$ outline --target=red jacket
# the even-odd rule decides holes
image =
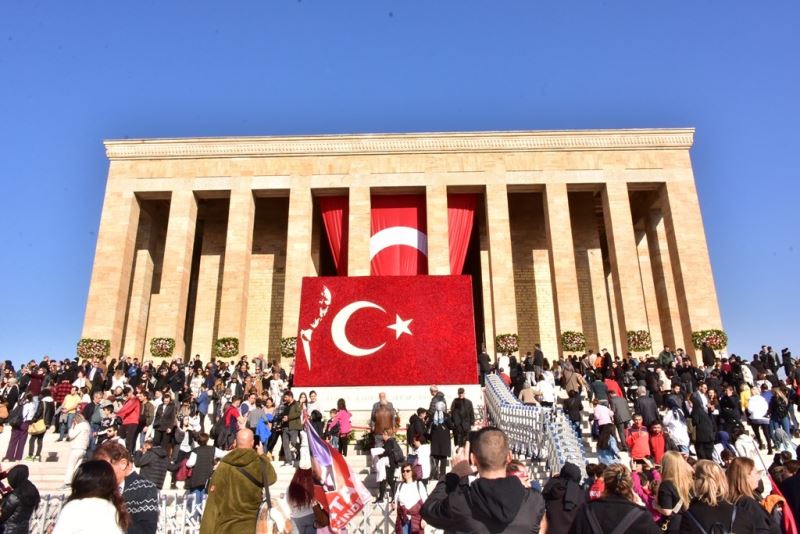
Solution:
[[[649,434],[646,428],[642,426],[636,429],[632,427],[626,430],[626,443],[629,449],[631,458],[635,460],[640,460],[650,455]]]
[[[649,439],[649,444],[652,455],[656,464],[660,464],[663,456],[666,450],[666,441],[663,432],[659,434],[650,434]]]
[[[617,396],[624,399],[625,397],[619,384],[616,380],[608,378],[607,377],[604,381],[609,391],[614,391]]]
[[[141,405],[139,400],[136,397],[132,397],[128,400],[127,400],[117,413],[117,416],[121,418],[123,425],[138,424],[140,419],[140,413]]]

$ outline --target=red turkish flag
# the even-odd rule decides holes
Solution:
[[[475,384],[477,380],[477,362],[471,280],[469,276],[372,276],[368,277],[331,277],[303,278],[294,383],[299,386],[355,386],[388,385]]]
[[[376,195],[371,198],[371,229],[370,248],[371,274],[379,276],[428,274],[427,252],[426,197],[422,195],[396,195],[388,196]]]

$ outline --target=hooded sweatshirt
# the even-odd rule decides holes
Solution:
[[[451,472],[443,480],[439,482],[423,506],[422,516],[430,525],[450,533],[496,533],[503,532],[508,534],[527,533],[536,534],[545,511],[544,502],[541,495],[523,486],[515,476],[495,479],[483,479],[479,478],[470,484],[468,478],[461,479]]]
[[[579,509],[586,501],[586,494],[580,486],[581,472],[577,465],[567,462],[562,468],[558,477],[551,478],[546,484],[543,490],[548,520],[548,532],[552,534],[566,534],[569,530]]]
[[[254,449],[234,449],[223,458],[208,483],[208,498],[201,521],[200,534],[235,534],[255,531],[257,514],[262,498],[264,474],[268,485],[274,484],[277,478],[271,463],[266,455],[259,456]],[[250,477],[241,472],[249,473]],[[258,481],[258,486],[253,480]]]

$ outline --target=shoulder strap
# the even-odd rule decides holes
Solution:
[[[261,467],[264,499],[271,507],[271,498],[268,479],[267,469],[266,462],[261,458],[259,458],[260,467]]]
[[[685,513],[686,517],[688,517],[694,524],[696,528],[700,530],[701,534],[708,534],[707,532],[700,523],[691,512],[687,510]],[[735,507],[734,509],[734,515],[735,513]]]
[[[627,530],[642,513],[648,513],[638,508],[634,508],[625,515],[621,521],[614,529],[611,534],[621,534],[627,531]]]
[[[237,470],[242,474],[251,482],[258,487],[262,487],[262,482],[261,482],[253,476],[246,470],[242,467],[237,467]]]
[[[585,507],[585,513],[589,523],[591,530],[593,534],[604,534],[602,529],[599,524],[597,518],[591,509],[590,505],[587,503]]]

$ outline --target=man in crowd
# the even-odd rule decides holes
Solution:
[[[131,517],[131,523],[125,534],[154,534],[158,531],[159,509],[159,492],[154,484],[133,470],[134,466],[132,456],[126,447],[115,441],[107,441],[95,449],[93,459],[107,461],[114,470],[127,510]]]
[[[501,430],[493,427],[487,427],[479,430],[475,440],[475,449],[471,452],[469,442],[454,455],[452,470],[436,486],[422,508],[422,517],[430,526],[450,532],[474,532],[535,533],[546,529],[545,506],[542,496],[521,484],[517,477],[507,477],[506,468],[511,459],[507,438]],[[470,484],[469,477],[475,474],[476,467],[478,478]]]
[[[234,450],[225,455],[208,481],[208,496],[200,527],[200,534],[234,534],[255,532],[257,515],[263,496],[264,485],[273,485],[278,478],[268,456],[264,452],[260,444],[254,449],[254,436],[251,430],[243,429],[237,432]]]

